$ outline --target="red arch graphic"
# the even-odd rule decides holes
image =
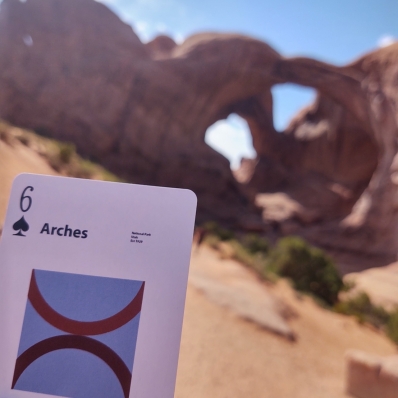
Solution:
[[[27,367],[31,365],[35,360],[48,353],[62,349],[77,349],[88,352],[96,356],[105,362],[112,370],[118,379],[123,391],[124,397],[128,398],[131,384],[131,374],[125,363],[114,351],[104,344],[91,338],[84,336],[63,335],[49,338],[41,341],[32,346],[22,353],[17,359],[12,384],[12,388],[14,388],[18,380]]]
[[[97,335],[109,332],[119,328],[131,320],[141,311],[145,282],[143,282],[141,288],[133,299],[124,309],[112,316],[103,320],[88,322],[79,321],[68,318],[60,314],[51,307],[45,300],[38,287],[35,275],[35,270],[33,270],[29,289],[28,298],[34,308],[42,318],[56,328],[65,332],[77,335]]]

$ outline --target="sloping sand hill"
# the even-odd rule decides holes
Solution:
[[[20,173],[30,173],[56,175],[57,174],[38,153],[17,140],[13,140],[8,143],[0,139],[0,227],[2,226],[7,208],[8,198],[10,192],[13,179]]]

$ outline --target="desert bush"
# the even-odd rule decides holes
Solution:
[[[378,328],[380,328],[388,323],[390,319],[390,315],[383,307],[375,305],[371,302],[370,298],[365,292],[361,292],[357,294],[357,295],[346,300],[338,303],[334,306],[334,310],[339,313],[347,315],[355,316],[361,323],[367,322]],[[398,316],[397,318],[397,334],[398,332]]]
[[[242,263],[256,270],[261,277],[270,281],[275,281],[275,276],[268,272],[267,266],[267,262],[270,245],[266,239],[256,234],[246,234],[238,240],[234,239],[229,242],[233,250],[233,258]]]
[[[219,243],[220,243],[220,239],[215,235],[211,234],[209,234],[205,236],[204,240],[208,245],[214,249],[218,249]]]
[[[391,312],[387,325],[387,334],[394,342],[398,344],[398,309],[396,309],[392,314]]]
[[[220,226],[217,222],[213,221],[209,221],[205,223],[201,226],[205,229],[208,235],[215,235],[218,239],[222,241],[226,241],[230,240],[234,238],[234,233],[231,231]]]
[[[344,286],[342,279],[332,260],[321,250],[311,246],[301,238],[297,237],[287,237],[281,239],[271,253],[268,264],[268,269],[281,276],[289,278],[292,280],[294,286],[297,290],[309,293],[322,300],[329,305],[335,304],[338,300],[338,295]]]
[[[229,242],[233,250],[232,258],[248,266],[253,268],[261,274],[262,274],[265,268],[266,262],[266,257],[261,253],[252,253],[239,241],[235,239]]]
[[[269,241],[259,235],[253,233],[245,235],[242,239],[242,244],[250,254],[256,254],[260,253],[264,255],[268,254],[270,247],[268,242]]]
[[[263,277],[270,280],[275,280],[275,278],[269,278],[266,268],[267,260],[267,254],[269,250],[269,245],[267,240],[256,234],[249,234],[236,238],[233,232],[221,227],[215,222],[208,222],[202,225],[206,232],[205,240],[208,245],[216,249],[220,249],[220,242],[228,245],[229,250],[224,250],[223,257],[232,258],[254,269]]]
[[[389,338],[397,344],[398,344],[398,308],[391,312],[388,311],[381,306],[375,305],[372,303],[370,298],[364,291],[357,294],[358,295],[338,303],[333,308],[336,312],[347,315],[355,316],[360,323],[368,323],[385,331]]]
[[[74,145],[69,143],[59,143],[59,159],[62,163],[66,164],[70,163],[70,162],[75,154],[76,154],[76,150]]]
[[[75,150],[75,146],[72,144],[60,142],[54,140],[48,141],[49,144],[47,150],[44,151],[43,155],[48,161],[51,167],[55,170],[59,172],[63,171],[67,168],[72,164],[74,159],[77,155]]]

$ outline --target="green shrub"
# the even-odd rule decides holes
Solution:
[[[389,322],[390,315],[383,307],[374,305],[367,294],[362,292],[356,296],[344,301],[340,302],[333,307],[335,311],[342,314],[355,316],[360,323],[367,322],[374,326],[379,328],[385,325]],[[398,332],[398,316],[397,318],[397,334]]]
[[[298,237],[287,237],[280,240],[271,254],[268,265],[269,269],[281,276],[290,278],[297,290],[309,293],[322,300],[329,305],[333,305],[337,302],[339,293],[343,288],[344,284],[332,260],[319,249],[311,246],[302,239]]]
[[[226,241],[230,240],[234,238],[234,233],[228,229],[222,228],[219,224],[214,221],[210,221],[203,224],[203,227],[209,235],[210,234],[217,236],[221,241]]]
[[[70,162],[75,154],[76,154],[76,150],[74,145],[69,143],[59,143],[59,158],[62,163],[66,164],[70,163]]]
[[[390,338],[396,343],[398,344],[398,309],[396,309],[390,316],[390,317],[387,324],[387,333]]]
[[[218,246],[220,242],[220,240],[217,236],[212,234],[209,234],[205,236],[204,240],[208,245],[214,249],[218,249]]]
[[[245,235],[242,239],[242,243],[245,248],[252,254],[255,254],[260,253],[266,255],[269,251],[269,244],[267,240],[256,234],[253,233]]]
[[[265,256],[261,253],[256,253],[254,254],[249,250],[239,241],[234,239],[229,242],[233,250],[232,258],[248,266],[253,268],[261,274],[263,273],[266,264],[266,260]]]
[[[275,281],[275,275],[270,274],[267,269],[267,263],[269,248],[269,244],[267,240],[256,234],[246,234],[239,240],[234,239],[229,242],[233,250],[233,258],[254,269],[264,278],[271,281]]]
[[[354,316],[362,323],[367,322],[378,328],[383,329],[391,340],[398,344],[398,307],[394,312],[389,312],[380,306],[374,305],[369,297],[366,293],[362,292],[357,295],[357,296],[350,298],[335,305],[334,310],[339,313]]]

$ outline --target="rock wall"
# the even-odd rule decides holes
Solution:
[[[285,58],[261,41],[239,35],[209,33],[192,36],[179,46],[164,35],[144,45],[132,30],[103,5],[92,0],[30,0],[26,2],[3,0],[0,13],[0,117],[48,136],[75,143],[80,153],[101,163],[128,181],[156,185],[184,187],[195,191],[199,199],[198,221],[217,219],[226,224],[248,228],[261,227],[260,215],[253,203],[257,193],[282,191],[319,214],[311,222],[298,225],[297,232],[322,245],[353,251],[358,250],[391,257],[397,253],[396,191],[398,160],[393,161],[396,153],[397,124],[398,44],[370,54],[345,67],[338,67],[307,58]],[[253,163],[251,175],[243,185],[232,176],[228,161],[204,143],[206,128],[231,113],[237,113],[248,121],[258,157]],[[294,118],[285,132],[278,132],[274,129],[271,86],[291,82],[315,88],[318,92],[317,101]]]

